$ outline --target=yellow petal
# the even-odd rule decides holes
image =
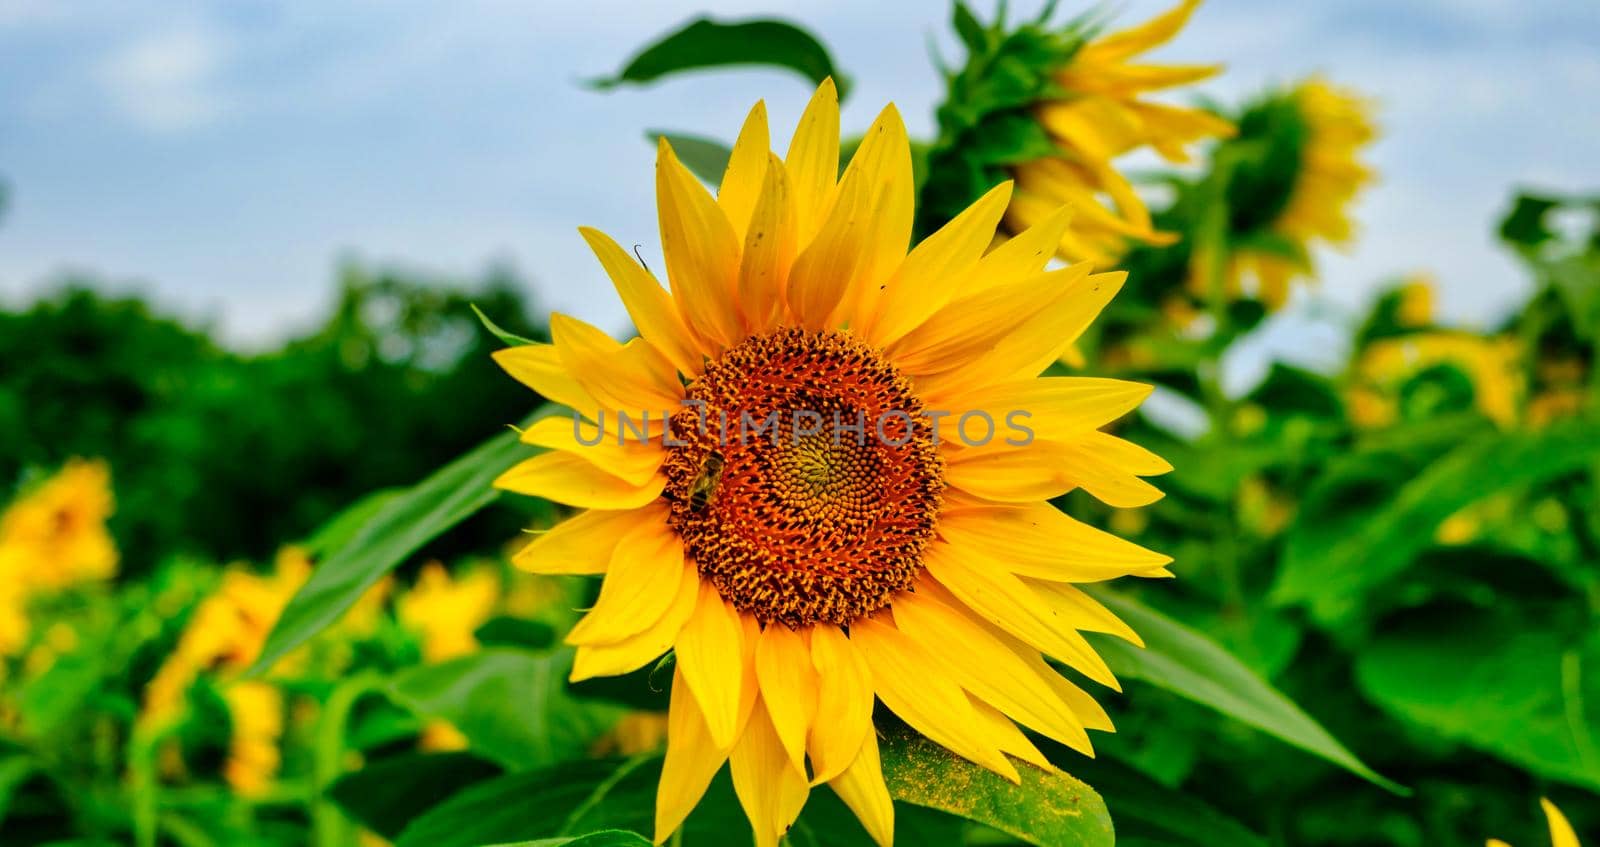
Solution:
[[[684,395],[683,387],[671,362],[642,338],[636,338],[623,345],[590,324],[559,313],[552,313],[550,328],[555,347],[568,371],[602,407],[631,413],[662,410],[676,410]]]
[[[1039,441],[1022,452],[1038,450],[1040,455],[1061,463],[1069,477],[1091,495],[1109,505],[1119,508],[1133,508],[1149,505],[1164,496],[1161,491],[1138,477],[1136,472],[1117,462],[1136,455],[1131,451],[1110,454],[1094,441],[1081,441],[1061,446]],[[1150,460],[1139,466],[1151,473],[1160,473],[1171,469],[1164,461],[1145,451]],[[1143,450],[1125,442],[1120,442],[1135,450]]]
[[[988,555],[1013,573],[1037,579],[1076,582],[1093,582],[1152,571],[1171,561],[1169,557],[1144,548],[1079,521],[1044,501],[1013,506],[951,508],[940,517],[939,533],[962,557],[970,553]]]
[[[679,161],[664,138],[658,150],[657,169],[658,215],[670,289],[689,326],[707,343],[704,353],[714,356],[724,346],[737,341],[740,336],[737,316],[732,304],[739,259],[739,241],[726,215],[696,178]]]
[[[894,839],[894,810],[892,800],[884,781],[876,733],[868,732],[864,740],[860,751],[848,768],[828,783],[855,815],[879,847],[892,847]]]
[[[658,475],[645,484],[636,486],[604,472],[581,456],[571,452],[551,451],[521,462],[496,479],[493,486],[521,494],[540,497],[579,508],[614,510],[638,509],[659,498],[665,483],[664,478]]]
[[[971,290],[1007,282],[1041,272],[1055,254],[1061,238],[1072,218],[1072,206],[1062,205],[1047,216],[983,256],[969,279]]]
[[[776,732],[768,718],[766,709],[757,708],[752,714],[744,732],[729,756],[730,771],[736,793],[754,830],[756,847],[775,847],[800,813],[809,792],[809,786],[804,777],[792,768]]]
[[[511,376],[553,402],[564,405],[592,418],[598,408],[596,402],[568,371],[553,345],[537,343],[503,349],[494,352],[491,357]]]
[[[1129,473],[1141,476],[1159,475],[1171,472],[1173,467],[1160,456],[1137,444],[1104,432],[1087,432],[1074,440],[1085,450],[1092,452],[1111,464]]]
[[[1079,478],[1071,472],[1067,462],[1078,456],[1071,446],[1057,442],[1036,441],[1024,447],[1014,447],[997,440],[982,446],[967,447],[947,453],[946,484],[986,499],[1002,502],[1015,503],[1048,500],[1066,493],[1079,485]]]
[[[682,374],[691,375],[699,374],[703,360],[694,336],[688,329],[670,295],[646,269],[642,267],[605,233],[582,226],[579,231],[605,269],[640,335],[665,355]]]
[[[1013,184],[1008,181],[997,186],[915,247],[883,290],[870,317],[866,318],[867,336],[872,343],[884,346],[899,339],[947,304],[955,296],[994,238],[995,230],[1010,199]]]
[[[1040,596],[1018,578],[1003,571],[1003,567],[982,557],[968,556],[965,560],[957,559],[949,546],[935,543],[927,548],[924,560],[928,573],[962,605],[990,623],[1063,662],[1093,680],[1116,690],[1121,690],[1109,668],[1083,637],[1050,609]]]
[[[1026,663],[1033,672],[1047,683],[1061,701],[1068,705],[1086,729],[1098,731],[1115,732],[1112,721],[1101,705],[1090,695],[1064,677],[1054,668],[1048,664],[1038,650],[987,621],[975,618],[977,623],[1006,645]],[[954,598],[938,586],[935,595],[947,603]]]
[[[830,77],[821,83],[802,115],[786,155],[785,163],[794,197],[798,240],[799,245],[808,245],[821,225],[828,200],[834,190],[839,168],[839,111],[837,91]]]
[[[766,107],[763,101],[758,100],[749,113],[732,149],[719,189],[717,201],[733,228],[735,237],[740,239],[744,238],[761,189],[770,152]]]
[[[812,669],[809,649],[799,634],[785,625],[773,622],[767,625],[758,638],[755,656],[756,677],[773,726],[794,769],[803,776],[805,772],[805,754],[807,734],[815,715],[817,698],[815,673]]]
[[[1084,727],[1070,707],[1027,664],[1023,658],[965,614],[921,592],[909,592],[895,599],[893,609],[898,628],[915,642],[944,659],[947,671],[967,691],[1014,719],[1059,742],[1084,753],[1093,751]],[[962,645],[960,650],[945,649],[952,644]]]
[[[1024,578],[1024,582],[1048,603],[1051,607],[1068,625],[1077,630],[1112,634],[1139,647],[1144,647],[1144,642],[1136,632],[1102,604],[1079,589],[1067,584],[1029,580]]]
[[[879,620],[864,618],[852,623],[851,642],[857,646],[870,667],[876,692],[887,707],[918,732],[956,753],[1014,782],[1021,780],[1014,767],[997,747],[990,743],[978,716],[962,689],[942,673],[942,660],[929,653],[892,626]]]
[[[889,104],[883,110],[863,138],[846,170],[846,176],[859,169],[866,184],[872,210],[864,237],[863,254],[834,323],[856,323],[863,310],[875,303],[880,290],[905,259],[912,230],[915,185],[909,143],[903,121],[894,104]]]
[[[1150,385],[1120,380],[1088,377],[1042,377],[998,383],[981,387],[963,398],[959,410],[983,411],[1001,427],[1003,423],[1014,422],[1032,433],[1031,437],[1061,441],[1077,438],[1116,420],[1136,408],[1153,391]],[[1001,432],[1015,432],[1015,441],[1029,436],[1005,426]]]
[[[817,701],[816,719],[810,727],[807,745],[816,781],[826,781],[841,773],[852,763],[864,737],[872,732],[871,720],[874,701],[871,672],[864,659],[842,630],[830,625],[818,625],[811,630],[811,664],[816,673]]]
[[[1071,267],[1045,273],[1019,281],[983,289],[956,299],[933,314],[924,322],[888,348],[888,353],[902,371],[915,375],[936,373],[960,367],[979,359],[1030,318],[1047,310],[1056,302],[1078,300],[1091,285],[1088,264],[1081,263]]]
[[[850,290],[865,254],[872,222],[873,207],[869,184],[861,172],[846,174],[838,189],[838,195],[816,236],[799,254],[790,273],[786,290],[786,302],[793,317],[805,329],[818,330],[831,325],[836,311]]]
[[[969,694],[969,700],[983,727],[989,741],[1004,753],[1052,773],[1058,771],[1026,736],[1011,719],[994,707]],[[1085,753],[1092,756],[1092,750]]]
[[[710,581],[701,581],[699,599],[693,614],[681,633],[676,646],[677,660],[706,720],[711,737],[719,749],[729,749],[736,739],[742,717],[741,709],[745,670],[744,647],[744,626],[737,611],[724,600]]]
[[[606,438],[604,429],[595,424],[582,422],[579,417],[558,415],[542,419],[524,430],[520,440],[524,443],[577,454],[611,475],[635,485],[645,485],[658,473],[666,454],[659,446],[627,438],[620,445],[617,438]],[[599,439],[599,443],[587,444],[582,442]]]
[[[666,752],[658,787],[655,816],[655,843],[659,845],[666,841],[698,803],[726,757],[711,740],[704,719],[687,687],[680,667],[674,671],[669,709]]]
[[[699,584],[698,574],[692,565],[686,565],[684,574],[677,588],[673,600],[659,620],[643,631],[617,642],[597,645],[580,645],[577,649],[570,681],[575,682],[598,676],[616,676],[632,672],[656,660],[671,648],[693,611],[698,596]]]
[[[662,618],[676,596],[685,574],[683,541],[665,524],[640,523],[618,542],[594,607],[576,624],[566,637],[566,642],[575,645],[614,644],[647,629]]]
[[[541,534],[515,554],[511,562],[520,569],[537,574],[597,574],[605,572],[620,538],[639,523],[665,524],[666,512],[658,502],[639,509],[614,511],[589,510],[572,517]]]
[[[1071,296],[1056,300],[1040,312],[1015,327],[1011,333],[998,340],[988,352],[965,366],[948,372],[917,378],[919,391],[932,408],[959,408],[939,405],[942,401],[954,399],[958,405],[962,393],[981,385],[1035,376],[1058,359],[1077,339],[1121,287],[1126,278],[1125,272],[1091,275],[1084,280],[1084,287]]]
[[[739,274],[739,306],[747,327],[753,332],[764,331],[773,327],[784,305],[788,278],[796,250],[796,232],[791,191],[783,164],[776,156],[769,153],[768,163],[746,236]]]
[[[1191,14],[1200,5],[1200,0],[1183,0],[1178,5],[1147,22],[1095,40],[1083,48],[1080,55],[1094,62],[1118,61],[1149,50],[1170,40],[1181,31]]]
[[[1541,798],[1540,803],[1548,821],[1551,837],[1552,847],[1580,847],[1575,831],[1560,810],[1546,798]]]

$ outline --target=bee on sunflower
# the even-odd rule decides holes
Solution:
[[[1171,470],[1162,458],[1100,429],[1139,406],[1149,386],[1107,379],[1038,376],[1079,336],[1122,285],[1124,273],[1091,273],[1087,265],[1045,270],[1068,228],[1068,210],[1058,209],[991,251],[1014,186],[1000,183],[912,248],[914,179],[906,130],[894,106],[885,107],[840,175],[838,99],[830,80],[810,100],[783,159],[770,152],[766,108],[758,102],[742,128],[715,197],[690,174],[665,141],[659,148],[655,185],[668,288],[610,237],[582,228],[640,332],[625,344],[560,313],[551,318],[552,343],[511,346],[494,356],[509,374],[576,415],[541,419],[522,438],[549,450],[506,471],[495,485],[583,510],[521,549],[514,562],[538,574],[604,574],[596,604],[565,638],[576,647],[573,680],[628,673],[674,653],[666,753],[655,815],[658,843],[677,830],[725,761],[759,845],[777,844],[817,784],[829,783],[881,845],[893,842],[893,809],[882,773],[872,711],[878,701],[914,730],[983,767],[1016,781],[1020,762],[1049,766],[1016,724],[1088,754],[1090,730],[1112,730],[1093,697],[1047,664],[1046,655],[1099,684],[1118,684],[1081,632],[1139,636],[1075,584],[1166,575],[1170,559],[1072,519],[1047,501],[1078,487],[1116,507],[1142,507],[1161,496],[1144,478]],[[1032,438],[984,437],[982,424],[1024,410]]]

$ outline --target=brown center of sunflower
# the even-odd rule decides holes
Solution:
[[[665,473],[670,525],[679,533],[703,577],[741,611],[796,627],[822,622],[844,625],[887,604],[893,594],[914,583],[941,504],[943,468],[930,424],[908,381],[874,350],[844,333],[784,329],[743,340],[710,364],[686,392],[691,403],[673,416]]]

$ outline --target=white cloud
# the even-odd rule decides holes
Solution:
[[[209,123],[222,113],[226,103],[218,90],[216,76],[225,58],[227,45],[219,35],[205,27],[187,26],[141,36],[114,52],[102,65],[100,80],[114,108],[127,119],[145,130],[164,133],[186,130]]]

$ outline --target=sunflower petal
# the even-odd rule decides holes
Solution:
[[[1152,551],[1079,521],[1044,501],[1014,505],[952,508],[940,516],[939,533],[962,557],[969,553],[988,555],[1013,573],[1037,579],[1072,582],[1095,582],[1152,571],[1172,561],[1170,557]]]
[[[717,201],[731,224],[736,238],[743,239],[746,232],[762,186],[770,152],[767,113],[764,101],[758,100],[749,113],[732,149],[718,192]]]
[[[813,239],[798,255],[791,270],[786,290],[786,301],[795,320],[806,329],[819,330],[833,323],[833,316],[851,290],[867,247],[873,212],[870,184],[861,171],[846,174],[838,189],[837,198]]]
[[[830,786],[851,810],[879,847],[892,847],[894,839],[894,807],[882,773],[881,761],[876,734],[870,731],[864,739],[860,752],[844,771],[828,782]]]
[[[784,304],[788,278],[796,250],[795,221],[790,187],[783,163],[775,155],[768,153],[769,158],[746,236],[739,274],[739,306],[751,332],[770,330]]]
[[[1061,238],[1073,217],[1073,207],[1064,205],[983,256],[974,272],[969,278],[974,289],[1000,284],[1041,272],[1055,255]]]
[[[1015,768],[989,739],[980,718],[959,686],[941,673],[942,662],[890,625],[876,619],[864,618],[852,623],[851,642],[858,646],[871,669],[877,694],[887,707],[918,732],[956,753],[1014,782],[1021,779]]]
[[[766,708],[757,708],[752,714],[744,732],[728,758],[735,791],[754,829],[756,847],[775,847],[800,813],[809,792],[809,785],[803,776],[792,768],[776,732],[768,718]]]
[[[853,170],[860,171],[871,199],[871,213],[858,266],[841,306],[844,311],[835,315],[833,323],[858,323],[864,309],[874,302],[889,277],[903,262],[912,233],[915,188],[909,144],[903,120],[894,104],[888,104],[882,111],[864,137],[846,170],[846,177]]]
[[[693,611],[699,591],[699,578],[694,566],[688,565],[670,605],[658,621],[637,634],[613,643],[578,646],[570,681],[576,682],[599,676],[616,676],[632,672],[658,659],[671,648]]]
[[[1065,440],[1082,436],[1120,418],[1137,407],[1153,390],[1151,385],[1121,380],[1085,377],[1041,377],[982,386],[963,397],[962,409],[984,412],[997,421],[1015,422],[1027,428],[1034,437],[1049,440]]]
[[[805,753],[807,733],[815,717],[817,700],[816,681],[807,645],[799,634],[785,625],[771,622],[760,634],[755,653],[755,669],[761,692],[761,699],[765,703],[773,726],[791,763],[798,774],[805,775]]]
[[[1004,572],[1003,567],[984,557],[969,556],[966,560],[957,559],[948,545],[934,544],[927,549],[924,562],[929,574],[963,606],[1005,631],[1065,663],[1097,682],[1120,691],[1120,687],[1107,665],[1082,636],[1054,614],[1047,603],[1021,579]]]
[[[874,700],[871,672],[864,659],[848,637],[838,627],[820,624],[812,629],[810,649],[812,666],[816,673],[817,699],[816,719],[809,728],[807,746],[811,757],[815,782],[827,781],[840,774],[852,763],[864,737],[872,732],[871,720]]]
[[[730,749],[737,737],[742,717],[742,691],[745,681],[744,626],[737,611],[723,599],[711,581],[701,581],[699,599],[693,614],[681,633],[676,646],[677,660],[705,718],[711,736],[719,749]]]
[[[597,403],[569,372],[553,345],[537,343],[496,350],[491,356],[509,375],[551,401],[571,408],[591,418],[598,409]]]
[[[867,337],[873,343],[882,346],[896,341],[951,301],[993,240],[996,228],[1010,199],[1013,184],[1008,181],[994,187],[981,198],[911,250],[879,296],[871,314],[865,320]]]
[[[689,326],[707,343],[702,352],[712,356],[741,336],[732,302],[739,259],[739,242],[726,215],[696,178],[686,170],[663,137],[658,150],[657,173],[658,215],[670,289]]]
[[[494,487],[586,509],[620,510],[635,509],[645,506],[658,498],[665,485],[664,477],[657,475],[644,485],[634,485],[606,473],[578,454],[562,451],[550,451],[521,462],[494,480]]]
[[[655,844],[662,844],[676,831],[697,804],[726,758],[726,754],[712,742],[703,716],[687,687],[682,671],[680,667],[674,671],[668,717],[667,742],[664,762],[658,786],[655,816]]]
[[[594,607],[575,625],[566,637],[566,642],[575,646],[614,643],[642,632],[661,620],[677,595],[686,570],[683,543],[665,524],[640,523],[619,540]]]
[[[1088,264],[1081,263],[1071,267],[1045,273],[1008,284],[986,288],[958,298],[931,315],[928,319],[888,348],[889,355],[904,372],[914,375],[938,373],[968,364],[993,349],[1017,327],[1033,316],[1049,309],[1053,302],[1079,299],[1091,286]]]
[[[665,524],[666,514],[658,505],[652,504],[642,508],[630,510],[588,510],[570,518],[538,536],[513,556],[513,565],[524,571],[541,574],[599,574],[605,572],[620,538],[640,523]]]
[[[894,600],[894,613],[899,629],[914,641],[943,658],[949,673],[968,692],[1014,719],[1067,746],[1092,755],[1089,739],[1079,718],[1026,663],[1023,658],[964,613],[920,592],[909,592]],[[961,650],[941,649],[948,644],[961,644]]]
[[[969,702],[979,718],[985,733],[993,744],[1004,753],[1047,771],[1058,771],[1026,736],[1015,723],[998,709],[969,693]],[[1086,751],[1086,755],[1094,756],[1092,751]]]
[[[837,90],[830,77],[822,82],[804,111],[791,141],[785,161],[794,198],[799,245],[807,245],[821,225],[827,202],[835,187],[839,165],[839,110]]]
[[[600,330],[584,322],[559,313],[552,313],[550,321],[552,339],[564,365],[591,396],[604,408],[630,412],[646,410],[676,409],[684,395],[683,387],[671,362],[644,339],[636,338],[625,344],[620,344]]]
[[[1078,588],[1066,584],[1029,580],[1024,578],[1024,582],[1045,600],[1073,629],[1114,635],[1138,647],[1145,647],[1142,639],[1133,629],[1102,604]]]
[[[606,234],[588,227],[580,227],[579,232],[589,245],[613,283],[639,334],[671,361],[678,371],[686,375],[699,374],[703,361],[694,336],[688,329],[671,296],[647,270],[642,267]]]
[[[665,458],[665,452],[657,445],[632,441],[620,442],[606,439],[604,430],[595,425],[584,426],[579,417],[553,416],[541,420],[524,430],[520,439],[523,443],[574,453],[583,457],[607,473],[632,484],[645,485],[658,473]],[[600,443],[586,444],[579,439],[597,439]]]

